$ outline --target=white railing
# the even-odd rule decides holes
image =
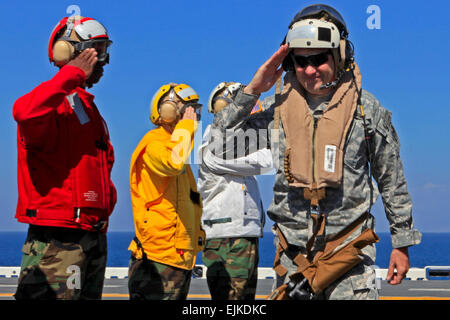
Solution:
[[[450,273],[450,266],[427,266],[424,268],[410,268],[406,276],[407,279],[414,280],[431,280],[434,278],[438,279],[447,278],[448,280]],[[128,276],[128,267],[106,267],[105,279],[126,279]],[[9,278],[14,277],[18,277],[20,272],[20,267],[0,267],[0,277],[4,277]],[[260,267],[258,270],[258,279],[271,279],[275,278],[275,272],[272,268]],[[389,269],[385,269],[375,268],[377,279],[385,280]],[[200,265],[203,269],[201,277],[197,278],[206,278],[206,268],[204,265]]]

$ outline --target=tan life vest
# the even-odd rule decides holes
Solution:
[[[343,168],[343,152],[346,136],[354,115],[358,102],[358,93],[357,88],[361,88],[361,75],[358,67],[355,63],[354,69],[345,73],[340,84],[320,119],[315,120],[308,106],[303,89],[293,73],[289,72],[285,75],[283,90],[276,100],[279,104],[276,111],[280,113],[279,116],[282,122],[286,137],[285,173],[290,186],[307,188],[313,190],[326,187],[336,188],[341,184]],[[279,122],[277,114],[274,121]],[[355,87],[355,80],[358,86]],[[355,77],[353,78],[352,71]]]

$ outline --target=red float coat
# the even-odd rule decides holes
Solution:
[[[113,147],[110,142],[107,126],[94,103],[94,96],[87,92],[81,87],[85,80],[85,74],[80,68],[66,65],[50,80],[43,83],[16,101],[13,108],[13,115],[18,124],[17,137],[18,163],[18,200],[16,216],[19,222],[37,225],[73,228],[78,228],[90,231],[101,230],[106,233],[105,226],[116,202],[116,191],[110,177],[114,159]]]

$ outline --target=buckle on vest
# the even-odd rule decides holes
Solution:
[[[327,237],[324,234],[322,235],[317,235],[315,239],[314,245],[314,249],[318,251],[323,251],[325,247],[326,243],[325,238]]]
[[[319,205],[319,201],[325,198],[326,194],[326,189],[322,187],[323,188],[315,188],[313,187],[312,189],[306,188],[303,189],[304,195],[305,200],[310,200],[310,203],[311,207],[318,207]]]
[[[320,209],[319,205],[315,206],[310,206],[310,211],[311,215],[314,215],[316,219],[318,219],[320,215]]]
[[[310,205],[310,211],[311,217],[313,221],[313,238],[309,241],[313,240],[313,242],[310,242],[308,252],[312,247],[318,251],[323,251],[325,247],[326,243],[325,224],[326,226],[326,216],[321,210],[319,205],[314,206]]]

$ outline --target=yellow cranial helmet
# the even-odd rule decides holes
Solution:
[[[153,124],[158,125],[162,122],[171,123],[177,121],[184,112],[184,108],[189,105],[193,107],[197,110],[201,110],[201,104],[196,103],[199,99],[198,95],[190,85],[182,84],[170,83],[160,87],[152,98],[150,106],[150,119]]]

